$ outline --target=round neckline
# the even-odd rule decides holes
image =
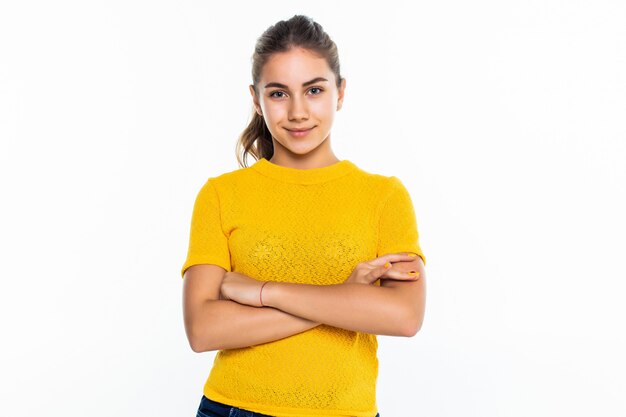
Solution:
[[[265,158],[260,158],[251,167],[260,173],[267,176],[280,181],[298,184],[312,184],[321,183],[336,179],[345,175],[356,169],[356,165],[350,161],[345,159],[328,166],[315,168],[303,169],[282,166],[269,161]]]

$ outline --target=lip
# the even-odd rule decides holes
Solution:
[[[302,132],[307,131],[312,129],[313,127],[309,128],[295,129],[286,129],[293,132]]]
[[[286,129],[289,133],[291,136],[299,138],[306,136],[315,126],[312,127],[308,129]]]

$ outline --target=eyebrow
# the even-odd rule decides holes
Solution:
[[[277,82],[270,82],[263,87],[266,88],[275,87],[279,88],[288,89],[288,86]],[[327,82],[328,80],[322,77],[318,77],[313,79],[302,84],[303,87],[319,82],[325,81]]]

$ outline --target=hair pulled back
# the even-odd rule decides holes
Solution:
[[[263,67],[273,54],[277,53],[286,52],[293,48],[299,47],[310,51],[325,59],[335,76],[337,87],[340,87],[342,80],[337,46],[323,29],[321,25],[306,15],[295,15],[287,20],[282,20],[269,27],[257,40],[252,58],[252,78],[253,86],[256,96],[259,97],[258,85]],[[237,142],[236,149],[237,159],[240,166],[246,167],[247,154],[252,154],[256,160],[263,158],[270,159],[274,151],[271,133],[267,127],[263,117],[256,112],[253,104],[252,109],[252,118],[249,124],[241,134]]]

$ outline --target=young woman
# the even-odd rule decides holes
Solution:
[[[192,215],[188,254],[182,269],[185,329],[193,352],[218,351],[204,388],[197,416],[379,417],[376,401],[378,367],[376,335],[413,336],[421,328],[425,307],[425,259],[418,242],[418,231],[411,197],[398,177],[367,173],[348,160],[336,158],[331,148],[330,133],[334,117],[342,105],[346,81],[341,77],[337,47],[318,23],[299,14],[268,28],[258,40],[253,57],[251,94],[254,107],[253,119],[238,142],[244,158],[237,157],[242,168],[208,179],[196,197]],[[250,153],[258,160],[251,166],[245,166],[245,156]]]

